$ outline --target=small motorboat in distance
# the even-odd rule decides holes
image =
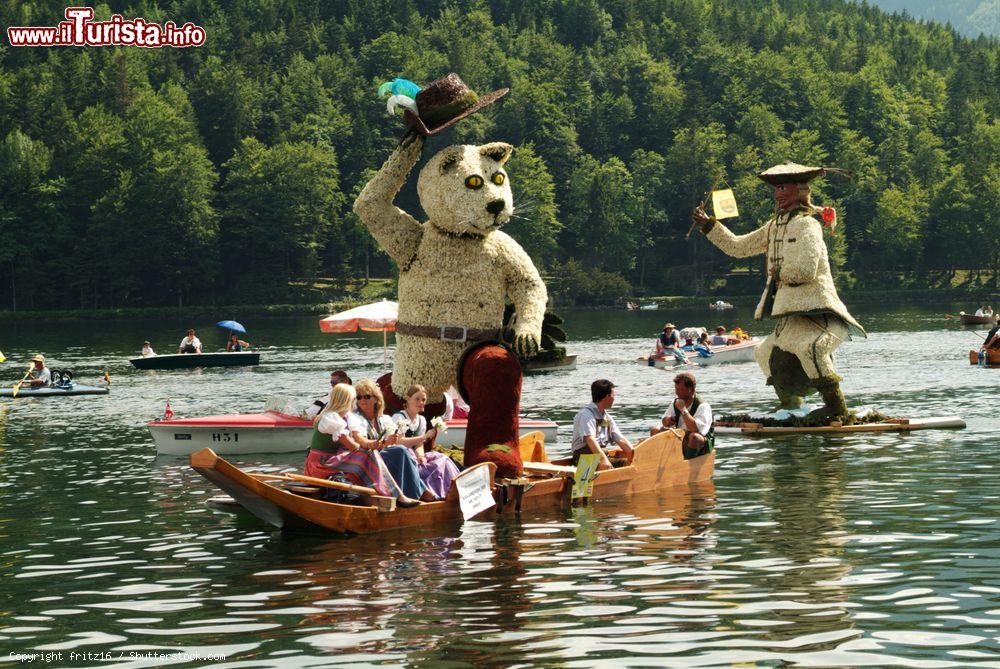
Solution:
[[[219,415],[151,421],[147,425],[159,454],[172,455],[189,455],[204,448],[212,448],[217,454],[238,455],[252,453],[271,453],[304,452],[309,447],[313,431],[312,421],[294,413],[287,413],[271,407],[260,413]],[[466,419],[447,420],[447,428],[436,440],[437,445],[447,448],[463,446],[467,427]],[[549,443],[556,441],[558,425],[552,420],[521,418],[519,431],[521,435],[540,430]]]
[[[715,302],[709,303],[709,308],[714,309],[718,309],[720,310],[733,308],[733,304],[719,300]]]
[[[260,363],[260,352],[215,352],[213,353],[194,353],[158,355],[149,357],[139,357],[130,359],[131,364],[136,368],[145,370],[152,369],[164,370],[203,367],[236,366],[245,366],[256,365]]]
[[[762,340],[758,338],[751,338],[738,343],[722,346],[710,346],[709,350],[713,353],[710,357],[701,357],[696,351],[684,351],[685,357],[689,362],[704,366],[727,363],[750,362],[755,361],[755,352]],[[646,355],[636,359],[637,364],[664,369],[675,367],[681,364],[673,355],[662,357]]]

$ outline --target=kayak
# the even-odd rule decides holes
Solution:
[[[170,354],[133,358],[129,361],[136,369],[176,369],[200,367],[241,366],[257,365],[260,361],[260,352],[218,352],[216,353],[186,354]]]
[[[52,397],[86,395],[105,395],[109,393],[109,387],[90,386],[72,383],[64,385],[49,387],[42,387],[36,388],[22,387],[18,390],[16,398],[29,397]],[[0,397],[13,397],[13,388],[2,388],[0,391]]]
[[[373,490],[348,486],[369,496],[372,506],[358,506],[322,500],[320,484],[329,486],[330,482],[287,474],[256,474],[238,468],[207,448],[190,455],[189,465],[259,519],[281,529],[361,534],[411,527],[433,527],[460,523],[463,517],[457,486],[453,485],[445,499],[406,508],[396,507],[395,500],[372,496]],[[715,451],[686,461],[683,457],[679,432],[668,430],[636,444],[631,462],[625,466],[600,472],[594,480],[590,499],[596,507],[603,500],[711,480],[714,471]],[[495,464],[481,463],[467,469],[454,480],[473,475],[484,468],[494,505],[472,517],[477,520],[487,521],[502,515],[515,520],[533,512],[562,508],[568,505],[575,470],[568,459],[551,461],[543,456],[539,461],[525,461],[523,478],[495,481]],[[521,452],[545,453],[537,445],[541,438],[528,434],[521,442]],[[630,502],[620,499],[609,503],[614,510],[624,512]],[[302,482],[314,484],[303,488]]]
[[[305,452],[312,440],[313,426],[311,420],[273,410],[267,410],[261,413],[220,415],[152,421],[147,424],[159,454],[172,455],[189,455],[204,448],[210,448],[219,454],[234,455],[261,453]],[[464,419],[447,420],[448,429],[438,437],[436,444],[447,448],[463,446],[468,422]],[[556,439],[558,425],[550,420],[521,418],[518,431],[521,435],[540,430],[550,443]]]
[[[755,352],[762,340],[756,338],[752,338],[736,344],[721,346],[710,346],[709,350],[713,353],[711,357],[702,357],[695,351],[684,351],[685,357],[689,362],[704,366],[727,363],[751,362],[755,360]],[[646,355],[635,359],[638,364],[662,369],[676,367],[681,363],[672,355],[662,358]]]

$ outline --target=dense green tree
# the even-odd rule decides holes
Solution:
[[[248,138],[241,143],[233,157],[225,165],[227,176],[223,186],[224,210],[222,233],[226,288],[262,301],[285,296],[287,283],[292,279],[316,277],[326,239],[340,222],[334,215],[345,203],[338,187],[337,162],[332,151],[303,142],[283,143],[268,148],[256,139]]]
[[[774,202],[755,174],[780,160],[841,166],[855,172],[851,183],[831,178],[815,182],[816,201],[838,207],[840,223],[827,241],[837,280],[867,285],[929,285],[948,278],[998,271],[996,186],[1000,170],[1000,42],[995,38],[966,39],[948,26],[884,13],[871,4],[831,0],[486,0],[353,0],[331,3],[284,0],[189,0],[167,4],[114,1],[95,6],[98,15],[195,22],[207,28],[207,44],[192,49],[82,48],[6,48],[0,68],[0,169],[8,182],[0,185],[0,306],[71,307],[304,299],[316,276],[344,287],[350,278],[396,271],[350,210],[354,196],[404,133],[400,116],[389,117],[375,91],[380,84],[400,75],[421,84],[455,70],[479,93],[509,86],[507,98],[430,141],[428,155],[448,143],[511,142],[517,148],[509,169],[518,210],[508,227],[571,300],[606,300],[633,287],[649,291],[690,292],[717,287],[745,268],[760,272],[760,259],[731,259],[688,230],[691,210],[715,181],[733,186],[742,215],[727,222],[739,233],[754,229],[771,215]],[[0,3],[0,20],[7,26],[57,24],[66,6],[53,0]],[[998,0],[960,0],[950,5],[983,26]],[[24,282],[13,259],[25,257],[46,281]],[[412,179],[399,195],[401,207],[418,210]],[[922,16],[934,17],[948,2],[920,1]],[[582,270],[589,279],[572,290]]]

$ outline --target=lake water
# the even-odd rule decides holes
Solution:
[[[709,484],[523,518],[350,538],[284,535],[255,520],[210,510],[204,503],[216,490],[178,458],[157,457],[144,423],[161,413],[167,400],[178,415],[257,411],[270,395],[285,394],[305,401],[326,391],[329,370],[344,367],[355,380],[380,373],[382,336],[320,335],[314,318],[243,320],[265,361],[257,368],[139,373],[126,362],[148,338],[161,353],[176,347],[189,323],[173,321],[3,325],[0,346],[10,361],[0,368],[3,385],[14,383],[36,351],[87,384],[109,369],[113,383],[110,396],[0,401],[0,666],[18,666],[33,653],[36,666],[192,666],[287,667],[351,666],[738,666],[1000,667],[1000,559],[997,398],[1000,371],[970,367],[965,352],[980,340],[941,316],[972,305],[853,310],[872,336],[843,345],[836,356],[848,402],[903,416],[961,415],[967,429],[884,435],[720,439],[715,480]],[[615,415],[633,441],[658,417],[672,393],[672,373],[635,365],[667,318],[682,325],[741,325],[755,334],[768,333],[746,307],[720,315],[706,310],[568,312],[567,325],[578,369],[527,378],[524,388],[524,412],[567,423],[588,398],[590,381],[605,376],[619,385]],[[766,408],[774,398],[754,363],[699,369],[699,391],[720,412]],[[275,469],[302,462],[300,456],[257,455],[233,459],[242,465]],[[206,350],[221,347],[224,333],[197,322]],[[570,433],[564,428],[550,454],[565,451]]]

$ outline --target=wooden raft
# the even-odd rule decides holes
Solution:
[[[716,423],[715,430],[717,434],[740,434],[750,436],[767,436],[809,434],[839,434],[863,432],[907,432],[919,430],[954,428],[959,429],[967,427],[965,421],[958,417],[934,417],[919,419],[890,419],[885,422],[851,425],[844,425],[838,422],[826,426],[804,427],[784,427],[780,426],[766,427],[758,423]]]

